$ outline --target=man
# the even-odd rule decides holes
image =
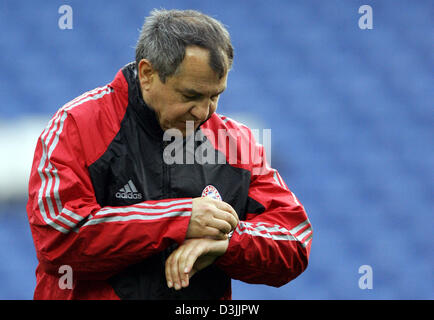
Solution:
[[[29,185],[28,215],[39,262],[36,272],[37,280],[34,299],[231,299],[231,278],[247,282],[280,286],[295,278],[307,267],[312,235],[312,229],[304,209],[276,171],[267,165],[262,146],[256,144],[249,128],[216,113],[219,96],[226,88],[228,72],[232,64],[233,51],[228,32],[218,21],[196,11],[154,10],[145,22],[136,49],[136,61],[122,68],[111,83],[84,94],[60,108],[38,139]],[[64,283],[62,266],[68,266],[73,284]],[[181,161],[169,162],[175,152],[181,152]],[[188,145],[200,156],[192,159]],[[215,140],[223,132],[224,139]]]

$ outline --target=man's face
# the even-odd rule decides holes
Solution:
[[[215,112],[220,94],[225,90],[227,82],[227,73],[220,80],[218,75],[209,65],[209,50],[198,47],[191,46],[186,48],[185,56],[178,70],[174,75],[167,77],[165,83],[161,82],[156,70],[153,70],[151,64],[146,60],[141,60],[139,67],[139,78],[143,97],[146,103],[156,112],[158,120],[162,129],[165,130],[173,128],[180,130],[185,137],[186,131],[186,121],[194,121],[194,130]]]

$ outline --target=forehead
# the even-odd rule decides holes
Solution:
[[[168,78],[174,88],[178,90],[191,89],[204,94],[209,93],[211,94],[219,92],[226,88],[227,74],[220,78],[216,72],[209,66],[209,51],[206,49],[198,47],[187,47],[184,59],[180,65],[176,74]]]

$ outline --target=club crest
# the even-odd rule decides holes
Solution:
[[[209,185],[204,188],[204,189],[201,196],[204,197],[210,197],[217,200],[222,201],[222,199],[220,194],[217,189],[214,186],[210,185]]]

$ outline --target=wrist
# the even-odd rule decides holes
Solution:
[[[216,256],[221,256],[225,254],[229,246],[229,238],[228,238],[224,240],[214,240],[215,249],[212,251],[214,251]]]

